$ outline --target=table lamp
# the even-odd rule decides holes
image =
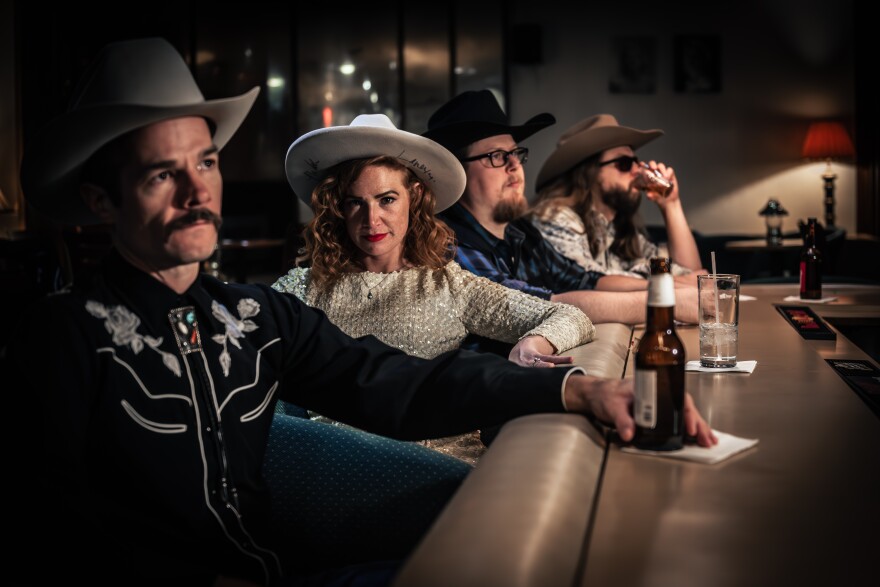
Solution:
[[[773,246],[782,244],[782,232],[781,228],[783,216],[788,215],[788,211],[784,209],[780,203],[774,199],[770,199],[763,209],[758,214],[764,216],[767,229],[767,244]]]
[[[811,123],[803,145],[802,157],[812,159],[824,159],[827,165],[825,172],[822,176],[825,190],[825,221],[826,229],[834,228],[835,224],[834,199],[834,181],[837,177],[831,168],[831,160],[851,157],[855,155],[853,144],[845,128],[841,123],[832,121],[819,121]]]

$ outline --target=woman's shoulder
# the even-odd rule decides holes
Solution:
[[[273,283],[271,287],[276,290],[285,293],[291,293],[300,298],[304,298],[310,282],[310,268],[297,267],[292,269],[286,274],[280,277]]]
[[[478,278],[479,276],[461,267],[455,260],[450,260],[445,266],[435,273],[440,275],[451,282],[455,283],[459,283],[463,280],[466,280]]]
[[[456,298],[465,294],[465,299],[481,296],[487,294],[487,290],[500,289],[502,291],[515,291],[491,280],[486,277],[478,275],[468,270],[463,268],[456,261],[450,261],[444,268],[440,270],[451,291]]]
[[[433,283],[433,287],[437,289],[445,289],[451,291],[454,295],[458,292],[471,281],[479,276],[464,269],[454,260],[450,260],[448,263],[439,269],[430,271],[430,278]]]

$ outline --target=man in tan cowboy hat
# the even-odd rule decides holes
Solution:
[[[154,585],[266,585],[287,574],[294,584],[323,585],[341,577],[327,566],[315,568],[306,550],[324,518],[317,511],[353,507],[319,491],[346,468],[310,464],[319,453],[307,454],[290,504],[316,523],[301,527],[293,544],[280,544],[271,525],[269,490],[261,472],[275,406],[279,398],[368,430],[410,439],[451,435],[532,412],[569,410],[590,413],[616,425],[624,440],[632,437],[634,425],[629,412],[633,388],[628,382],[600,380],[565,369],[525,369],[497,357],[452,350],[432,360],[414,359],[369,337],[353,340],[328,322],[325,315],[263,285],[226,284],[198,272],[216,244],[222,194],[219,150],[230,139],[256,99],[258,89],[234,98],[205,101],[180,55],[163,39],[144,39],[110,44],[99,55],[75,93],[71,108],[29,144],[22,170],[26,196],[40,210],[61,222],[109,222],[116,245],[93,282],[41,301],[22,315],[19,333],[8,349],[7,408],[16,441],[8,465],[23,482],[13,488],[14,583]],[[351,543],[348,520],[324,549],[341,565],[365,560],[358,547],[374,547],[369,555],[403,556],[407,550],[382,549],[383,540]],[[354,574],[370,573],[370,585],[386,583],[395,567],[391,564],[359,568]],[[353,441],[336,433],[320,432],[322,450],[340,443],[342,456]],[[692,410],[687,429],[711,444],[711,431]],[[382,483],[394,485],[401,474],[388,465],[377,470]],[[365,459],[381,450],[372,442],[359,445]],[[291,447],[292,456],[312,450],[299,442]],[[424,476],[418,491],[431,491]],[[312,433],[321,425],[303,420]]]
[[[644,321],[646,301],[644,280],[614,276],[586,269],[556,251],[523,214],[529,209],[524,194],[524,166],[529,151],[518,143],[556,121],[550,114],[539,114],[520,126],[509,124],[494,95],[488,90],[464,92],[440,107],[429,119],[428,129],[423,135],[442,144],[463,162],[467,177],[467,186],[459,202],[439,216],[455,231],[458,245],[456,259],[461,266],[495,281],[537,296],[578,306],[595,322],[619,322],[633,324]],[[676,317],[685,322],[697,322],[697,293],[688,288],[677,294]]]
[[[644,280],[650,275],[649,258],[668,255],[672,261],[672,273],[682,282],[693,285],[693,272],[702,269],[696,242],[686,220],[679,194],[679,185],[673,169],[657,162],[640,162],[634,150],[662,135],[660,130],[643,131],[621,126],[612,115],[600,114],[580,121],[562,134],[555,150],[545,162],[537,177],[538,199],[531,219],[543,235],[557,250],[586,269],[620,277],[621,282],[632,276]],[[643,230],[638,213],[642,193],[657,204],[663,216],[668,235],[668,253],[649,240]]]

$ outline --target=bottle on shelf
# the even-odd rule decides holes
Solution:
[[[636,424],[636,431],[633,443],[638,448],[661,451],[676,450],[683,447],[683,409],[685,388],[685,348],[675,329],[674,320],[675,290],[674,281],[670,272],[670,262],[668,258],[651,258],[651,275],[648,286],[646,327],[635,356],[635,386],[634,417]]]
[[[817,218],[809,218],[806,228],[803,247],[800,262],[800,298],[813,300],[822,298],[821,273],[821,266],[822,256],[817,244]]]

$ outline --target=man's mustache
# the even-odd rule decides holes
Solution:
[[[216,230],[219,230],[222,224],[222,217],[205,208],[201,208],[191,210],[184,215],[174,220],[167,225],[167,229],[169,233],[186,227],[197,222],[206,220],[211,221],[214,225]]]

